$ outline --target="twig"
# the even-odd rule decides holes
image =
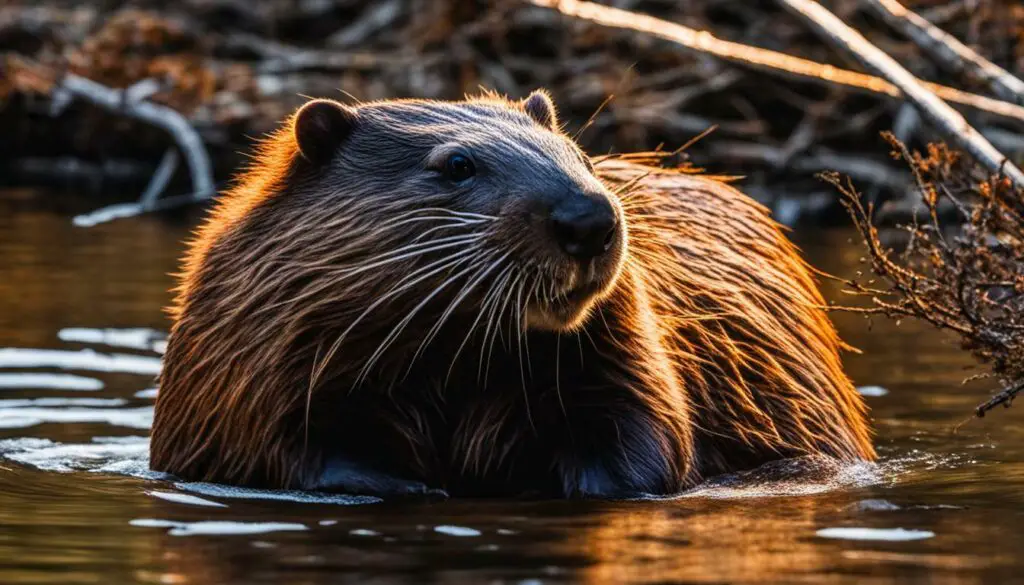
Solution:
[[[919,47],[946,68],[957,73],[966,73],[986,83],[996,95],[1005,100],[1024,106],[1024,82],[990,61],[916,13],[907,9],[896,0],[862,0],[862,3],[870,7],[892,27],[899,30]]]
[[[894,85],[912,102],[918,107],[924,117],[951,142],[957,145],[971,155],[990,172],[1007,176],[1020,188],[1024,188],[1024,174],[968,123],[963,116],[947,104],[895,60],[869,42],[859,33],[814,0],[777,0],[780,4],[809,22],[829,41],[848,52],[868,67],[877,71]]]
[[[1019,382],[995,395],[987,401],[976,408],[975,412],[977,417],[981,418],[985,416],[987,412],[998,406],[1002,405],[1008,407],[1013,401],[1016,395],[1024,390],[1024,382]]]
[[[610,27],[644,33],[670,41],[683,48],[770,73],[833,86],[839,86],[896,99],[905,99],[897,86],[882,78],[765,49],[719,39],[707,31],[700,31],[653,17],[589,2],[574,0],[526,0],[535,5],[555,10],[565,15]],[[934,83],[922,82],[924,86],[946,101],[981,112],[1001,117],[1019,124],[1024,123],[1024,107]]]

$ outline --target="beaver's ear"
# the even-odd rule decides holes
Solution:
[[[532,92],[523,102],[523,106],[526,112],[538,123],[543,126],[552,130],[558,130],[558,125],[556,109],[549,93],[543,89],[539,89]]]
[[[350,135],[356,123],[357,112],[352,108],[331,100],[317,99],[304,104],[295,115],[293,127],[294,137],[302,157],[315,164],[322,164],[330,161],[343,141]]]

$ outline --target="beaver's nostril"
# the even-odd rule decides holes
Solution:
[[[589,260],[598,256],[609,250],[615,239],[617,223],[614,211],[606,201],[585,200],[585,202],[575,201],[570,204],[557,207],[552,212],[550,221],[553,235],[564,252],[580,260]]]

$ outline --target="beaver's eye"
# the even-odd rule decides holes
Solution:
[[[475,167],[473,163],[467,156],[457,153],[450,155],[445,164],[445,173],[447,178],[455,182],[462,182],[472,178],[475,174]]]

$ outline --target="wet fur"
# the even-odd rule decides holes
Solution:
[[[190,479],[275,488],[332,489],[386,493],[442,488],[453,494],[482,495],[622,496],[679,491],[707,476],[796,455],[822,453],[846,460],[874,458],[863,403],[841,369],[838,340],[806,264],[764,209],[722,181],[646,166],[644,159],[608,158],[596,162],[596,175],[619,199],[628,233],[620,274],[572,332],[529,329],[522,299],[558,296],[546,280],[565,276],[556,262],[529,262],[541,244],[509,221],[477,221],[477,216],[516,217],[516,188],[530,179],[509,175],[498,179],[509,188],[505,197],[469,192],[454,201],[450,192],[433,193],[391,153],[430,150],[444,132],[476,142],[484,156],[516,173],[515,156],[536,164],[551,158],[582,182],[594,180],[563,135],[540,128],[520,103],[486,97],[458,104],[395,102],[366,112],[369,128],[392,129],[386,136],[356,134],[337,156],[367,169],[366,177],[337,182],[299,157],[289,125],[263,143],[250,169],[220,201],[191,244],[181,277],[152,433],[151,466]],[[450,247],[401,255],[391,252],[418,242]],[[465,263],[434,271],[461,251]]]

